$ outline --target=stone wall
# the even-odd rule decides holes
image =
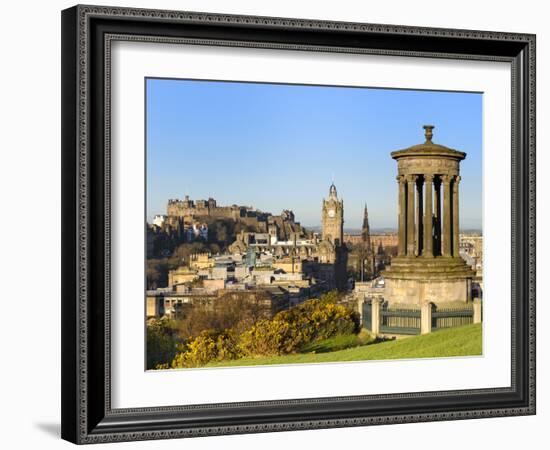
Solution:
[[[466,279],[435,280],[403,279],[386,279],[386,284],[384,297],[390,304],[395,303],[404,303],[420,305],[426,302],[430,302],[437,304],[455,302],[465,302],[471,300],[470,295],[470,281]]]

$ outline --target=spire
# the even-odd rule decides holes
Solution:
[[[370,247],[370,228],[368,216],[368,210],[366,202],[364,208],[364,213],[362,229],[362,239],[365,244],[369,249]]]
[[[332,198],[336,199],[337,197],[337,191],[333,181],[329,189],[329,197]]]

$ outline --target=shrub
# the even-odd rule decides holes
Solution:
[[[341,294],[336,290],[332,290],[320,296],[319,301],[322,303],[332,303],[336,304],[341,298]]]
[[[232,331],[225,331],[227,332],[218,335],[216,342],[216,349],[217,353],[216,358],[217,360],[236,359],[242,356],[242,354],[238,346],[237,338]]]
[[[271,320],[257,316],[247,317],[251,324],[246,330],[241,332],[240,326],[246,322],[235,320],[239,309],[244,303],[238,302],[233,305],[230,301],[225,305],[231,313],[232,321],[237,327],[220,332],[218,328],[211,328],[195,337],[180,345],[176,354],[171,363],[171,368],[201,367],[212,361],[235,359],[245,356],[266,356],[292,353],[300,350],[309,343],[342,335],[349,335],[357,332],[359,322],[357,314],[342,305],[336,304],[334,295],[323,299],[307,301],[288,310],[277,313]],[[219,327],[220,323],[213,320],[215,324]],[[202,322],[197,320],[196,325]]]
[[[289,323],[278,320],[261,320],[248,330],[241,334],[239,341],[239,348],[244,355],[252,356],[263,355],[276,355],[293,351],[293,332]]]
[[[216,357],[217,353],[216,348],[216,337],[212,335],[211,331],[203,331],[200,335],[188,343],[187,350],[176,355],[172,362],[172,368],[197,367],[204,365]]]
[[[357,314],[345,307],[328,301],[318,300],[310,300],[288,310],[280,312],[271,320],[261,320],[240,336],[239,347],[244,354],[249,356],[262,355],[278,355],[295,352],[305,345],[313,341],[325,339],[338,335],[356,333],[359,323]]]
[[[277,320],[283,320],[292,324],[305,335],[308,342],[318,339],[325,339],[338,334],[350,334],[358,331],[359,321],[357,314],[350,309],[334,303],[325,301],[321,300],[309,300],[295,307],[277,314],[274,319]]]
[[[237,346],[235,338],[231,332],[217,333],[212,330],[205,330],[198,336],[187,343],[185,349],[177,354],[172,361],[171,368],[178,368],[201,367],[215,360],[234,359],[240,357],[240,352]]]

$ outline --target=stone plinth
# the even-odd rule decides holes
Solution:
[[[453,302],[466,302],[471,301],[471,283],[474,273],[461,257],[445,257],[429,258],[404,256],[393,258],[391,265],[383,273],[386,282],[384,299],[390,304],[410,304],[421,305],[428,302],[438,305]]]

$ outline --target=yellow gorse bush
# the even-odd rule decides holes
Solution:
[[[190,341],[183,352],[179,352],[172,361],[171,368],[180,368],[199,367],[203,366],[209,362],[215,360],[234,359],[240,356],[234,335],[229,331],[222,333],[216,333],[210,330],[205,330],[198,336]]]
[[[239,346],[244,355],[248,356],[265,355],[280,355],[295,352],[305,345],[315,340],[326,339],[339,334],[349,334],[355,332],[358,326],[358,319],[356,314],[351,310],[341,305],[321,300],[310,300],[288,310],[280,312],[271,320],[262,320],[241,335],[239,342]]]
[[[296,352],[305,345],[316,340],[323,340],[337,335],[354,333],[358,331],[359,322],[357,314],[344,306],[335,303],[334,296],[327,295],[323,298],[310,300],[287,310],[277,313],[271,320],[262,319],[237,336],[234,330],[226,330],[222,333],[217,333],[211,330],[204,331],[198,336],[188,342],[185,348],[176,355],[171,364],[171,368],[196,367],[203,366],[212,361],[218,361],[237,358],[245,356],[257,356],[280,355]]]

